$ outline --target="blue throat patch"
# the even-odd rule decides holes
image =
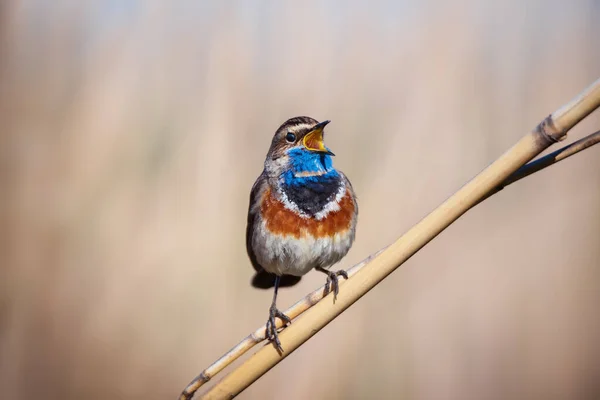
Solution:
[[[339,178],[339,173],[333,167],[332,157],[327,154],[313,152],[300,148],[295,148],[288,151],[289,160],[289,168],[283,175],[285,185],[301,185],[304,183],[319,181],[329,181],[333,178]],[[321,175],[309,176],[295,176],[304,173],[308,174],[315,173],[322,173]]]
[[[282,188],[289,199],[297,205],[299,209],[312,216],[322,210],[325,205],[334,199],[342,183],[341,176],[335,168],[334,170],[331,156],[326,154],[313,152],[300,148],[295,148],[288,151],[289,161],[289,168],[282,175]],[[296,176],[304,173],[308,174],[315,173],[320,175],[306,176]]]

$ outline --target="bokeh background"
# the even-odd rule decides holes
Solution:
[[[346,268],[393,241],[544,118],[600,76],[600,3],[596,1],[429,1],[367,2],[133,1],[12,1],[0,3],[0,215],[3,227],[0,239],[0,397],[4,399],[173,399],[197,373],[265,321],[272,293],[250,287],[252,269],[245,253],[244,235],[248,193],[261,168],[274,130],[287,118],[301,114],[334,121],[327,127],[327,145],[337,153],[335,164],[350,177],[359,196],[360,214],[356,244],[339,266]],[[600,399],[600,149],[593,148],[510,187],[469,212],[369,294],[240,396],[244,399]],[[297,286],[280,292],[279,304],[283,309],[324,282],[322,274],[312,273]],[[600,127],[597,112],[569,134],[570,142]]]

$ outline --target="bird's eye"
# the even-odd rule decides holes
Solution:
[[[291,143],[295,142],[296,138],[295,134],[288,132],[286,136],[286,141]]]

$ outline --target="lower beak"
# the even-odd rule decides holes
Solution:
[[[324,144],[323,137],[323,128],[331,121],[327,120],[314,126],[310,132],[304,136],[303,140],[303,144],[307,150],[326,154],[334,156],[335,154],[328,149]]]

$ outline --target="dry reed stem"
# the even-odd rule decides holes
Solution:
[[[221,371],[256,345],[265,340],[265,324],[245,338],[191,381],[181,394],[180,400],[186,400],[191,399],[197,390]],[[541,158],[528,163],[509,176],[500,186],[491,192],[486,198],[498,192],[507,186],[532,174],[567,158],[600,142],[600,130]],[[291,319],[294,319],[318,302],[326,295],[323,285],[297,302],[284,313]],[[373,254],[347,270],[349,277],[353,275],[372,259],[382,252],[385,248]],[[283,326],[281,320],[276,319],[277,327]],[[341,280],[340,286],[344,284],[345,280]]]
[[[201,398],[206,399],[233,398],[326,325],[333,319],[361,297],[468,210],[495,191],[517,170],[552,144],[565,138],[568,131],[600,105],[600,79],[578,96],[542,121],[534,130],[525,136],[508,151],[412,228],[394,243],[385,249],[362,269],[357,268],[352,279],[346,281],[336,303],[320,302],[301,316],[299,320],[284,330],[279,336],[285,351],[281,357],[272,346],[265,346],[239,367],[233,371]],[[218,369],[213,375],[240,355],[235,353],[239,348],[247,352],[248,338],[254,340],[251,335],[211,367],[217,365]],[[181,395],[181,399],[190,398],[194,391],[192,387],[196,379]],[[200,385],[209,379],[210,375],[201,374],[197,379]],[[226,364],[218,364],[222,359]],[[559,161],[568,155],[554,161]]]

